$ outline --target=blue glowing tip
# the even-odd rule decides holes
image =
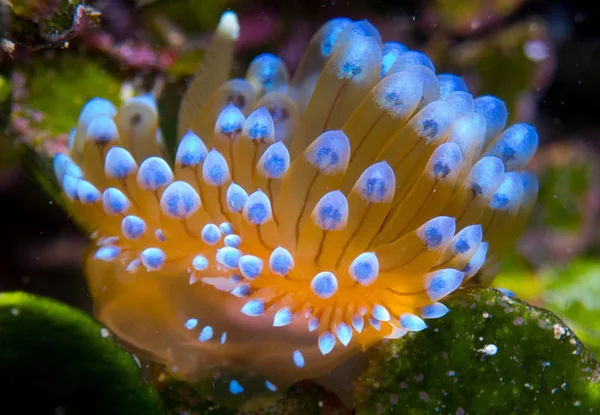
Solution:
[[[293,361],[297,368],[303,368],[305,364],[305,362],[304,358],[302,354],[299,350],[295,350],[293,353]]]
[[[433,319],[442,317],[450,311],[448,307],[441,303],[437,302],[421,308],[420,312],[422,318],[429,319]]]
[[[352,338],[352,331],[351,327],[347,325],[348,324],[341,322],[343,323],[339,323],[336,329],[336,333],[338,338],[343,345],[346,346],[349,344]]]
[[[213,337],[213,328],[210,326],[205,326],[202,330],[198,338],[199,342],[205,342],[209,340]]]
[[[241,312],[246,315],[253,317],[256,316],[260,316],[264,314],[264,303],[262,300],[256,299],[255,300],[251,300],[249,301],[242,307]]]
[[[410,331],[419,331],[424,330],[427,326],[425,322],[419,317],[413,314],[409,313],[401,314],[399,321],[402,327]]]
[[[279,310],[278,310],[274,317],[273,326],[276,327],[280,327],[285,326],[291,323],[293,319],[293,315],[289,308],[283,308]]]
[[[197,319],[191,318],[187,320],[184,325],[186,329],[191,330],[197,327],[198,321]]]
[[[236,395],[244,392],[244,388],[241,386],[237,380],[234,379],[230,381],[229,386],[229,390],[231,394]]]
[[[328,332],[324,332],[326,333],[321,334],[318,339],[318,345],[319,349],[323,355],[326,355],[332,351],[335,345],[336,341],[335,337],[332,333]]]

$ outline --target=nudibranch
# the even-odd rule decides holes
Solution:
[[[508,111],[502,100],[491,96],[472,97],[462,77],[437,73],[429,57],[395,42],[384,43],[370,22],[336,18],[326,23],[313,37],[292,77],[279,57],[265,53],[252,60],[244,78],[228,80],[239,30],[235,13],[226,12],[182,101],[178,123],[179,140],[173,161],[169,159],[158,125],[157,105],[152,95],[135,96],[118,108],[103,98],[92,99],[84,107],[69,140],[69,153],[56,155],[53,166],[72,215],[90,233],[93,244],[85,266],[97,317],[130,347],[186,379],[197,379],[218,368],[257,373],[264,379],[263,387],[273,391],[303,379],[320,377],[380,341],[427,328],[426,320],[444,316],[449,310],[440,300],[466,283],[489,284],[501,260],[524,227],[537,197],[538,179],[524,169],[539,144],[535,127],[521,123],[506,127]],[[236,395],[248,387],[240,378],[231,378],[228,389]]]

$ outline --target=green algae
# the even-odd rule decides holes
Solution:
[[[356,390],[357,415],[378,414],[480,414],[499,413],[522,414],[545,413],[590,413],[600,405],[599,367],[593,356],[564,324],[552,313],[532,306],[491,289],[464,289],[444,301],[452,311],[444,318],[428,321],[428,329],[385,344],[367,371],[358,380]]]
[[[32,64],[28,79],[28,107],[41,112],[43,118],[36,128],[49,130],[51,134],[61,134],[68,133],[76,124],[81,109],[89,99],[100,96],[110,100],[118,107],[120,100],[121,82],[98,64],[90,60],[65,54],[59,54],[58,56],[37,58]]]
[[[4,379],[2,390],[2,409],[8,413],[18,409],[18,413],[58,413],[62,410],[67,414],[156,415],[161,414],[159,397],[154,389],[143,381],[138,365],[132,357],[118,346],[104,328],[85,313],[53,300],[20,292],[0,293],[0,370]]]

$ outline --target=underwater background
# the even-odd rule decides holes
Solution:
[[[166,413],[170,414],[239,413],[350,413],[365,414],[424,413],[472,414],[487,413],[593,413],[600,410],[599,368],[594,356],[600,354],[600,141],[596,102],[600,92],[600,33],[597,7],[588,1],[494,0],[367,1],[183,0],[118,1],[14,0],[0,3],[0,195],[4,236],[0,258],[0,293],[24,292],[54,299],[91,315],[94,309],[83,272],[88,239],[59,205],[56,186],[47,177],[56,148],[65,143],[83,105],[97,95],[119,103],[143,90],[159,94],[160,126],[168,148],[175,149],[179,102],[224,11],[235,10],[241,28],[235,50],[233,77],[243,76],[252,58],[267,51],[279,56],[288,68],[295,68],[314,33],[331,18],[366,19],[379,29],[383,41],[396,40],[431,57],[438,72],[462,75],[472,95],[495,95],[506,103],[509,113],[508,125],[524,122],[536,125],[540,146],[527,168],[541,181],[537,201],[526,229],[502,262],[502,267],[491,286],[504,291],[469,288],[461,289],[443,301],[453,311],[423,331],[383,346],[369,357],[370,365],[354,385],[354,402],[349,405],[344,391],[333,392],[306,380],[275,396],[235,394],[235,398],[213,396],[214,382],[183,382],[163,372],[160,366],[141,359],[141,370],[113,341],[104,327],[58,304],[20,294],[0,294],[0,372],[10,373],[16,381],[0,395],[10,408],[17,407],[37,413]],[[10,321],[24,310],[32,311],[32,320],[17,327]],[[14,398],[25,383],[36,403]],[[54,360],[51,377],[37,371]]]

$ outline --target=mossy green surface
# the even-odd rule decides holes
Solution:
[[[568,414],[591,413],[600,406],[599,366],[591,354],[564,324],[552,313],[532,306],[491,289],[469,289],[460,291],[444,301],[452,311],[443,318],[429,321],[427,330],[386,343],[377,358],[356,384],[357,415],[378,414]]]
[[[138,366],[131,355],[122,350],[99,324],[86,314],[56,301],[19,292],[0,294],[0,372],[4,380],[1,391],[2,401],[2,413],[41,414],[56,414],[115,415],[124,414],[157,415],[162,413],[159,397],[154,389],[143,380]]]
[[[92,98],[99,96],[111,100],[117,107],[119,103],[119,94],[122,83],[115,77],[96,63],[90,60],[64,53],[51,58],[44,57],[37,59],[32,63],[28,81],[28,107],[41,112],[43,118],[38,128],[46,128],[53,134],[67,133],[75,126],[80,112],[84,104]]]

